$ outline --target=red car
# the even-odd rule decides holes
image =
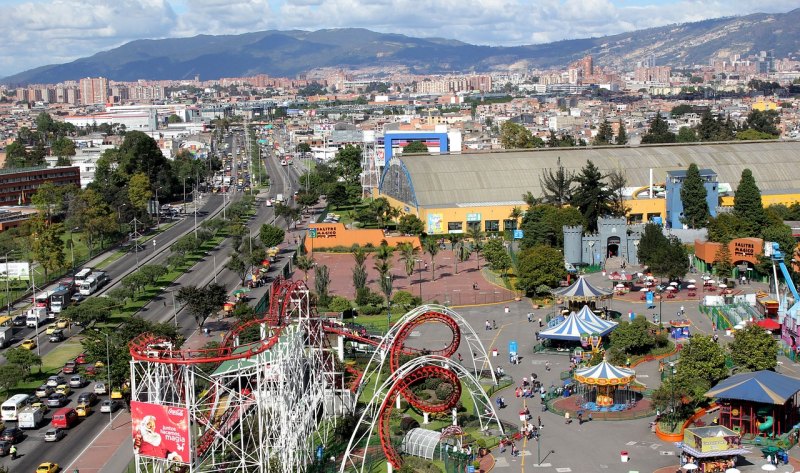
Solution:
[[[86,361],[85,355],[83,352],[76,357],[75,362],[79,364],[83,364],[87,362]]]
[[[65,374],[72,374],[76,373],[77,369],[77,363],[74,361],[68,361],[64,366],[61,371]]]

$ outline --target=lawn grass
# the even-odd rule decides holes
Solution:
[[[71,338],[59,344],[55,349],[54,349],[42,357],[42,365],[41,369],[31,373],[30,378],[19,383],[7,393],[7,397],[17,394],[30,394],[36,388],[45,382],[48,377],[57,374],[67,361],[74,360],[79,354],[83,352],[83,347],[80,341],[76,338]]]
[[[116,261],[123,257],[129,251],[120,249],[114,252],[106,258],[94,266],[97,269],[104,269],[111,264]]]

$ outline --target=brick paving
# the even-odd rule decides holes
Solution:
[[[430,254],[418,254],[416,258],[422,261],[416,264],[412,276],[408,276],[397,252],[392,256],[390,273],[393,278],[393,293],[403,289],[419,297],[421,289],[423,302],[437,302],[454,306],[459,306],[496,303],[514,300],[515,294],[506,288],[491,283],[485,280],[478,269],[478,262],[473,255],[468,261],[458,263],[458,274],[455,265],[454,252],[448,249],[439,251],[435,258],[435,274]],[[350,253],[327,253],[315,251],[312,256],[318,266],[326,265],[330,273],[329,291],[331,295],[339,295],[351,299],[355,296],[352,281],[352,270],[356,264]],[[370,254],[365,263],[368,276],[367,285],[380,294],[379,275],[374,266],[375,258]],[[308,272],[308,286],[314,288],[314,270]],[[294,278],[303,278],[303,271],[295,270]],[[480,266],[484,266],[485,260],[481,257]]]

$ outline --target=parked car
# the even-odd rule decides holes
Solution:
[[[52,343],[57,343],[65,340],[66,338],[64,331],[61,329],[57,329],[51,334],[49,336],[48,340]]]
[[[69,401],[66,395],[62,393],[52,393],[47,399],[46,403],[48,407],[60,408],[67,404]]]
[[[85,379],[80,375],[72,375],[69,381],[69,386],[73,388],[78,388],[83,387],[85,383]]]
[[[98,397],[95,393],[86,391],[80,394],[77,399],[78,404],[83,403],[90,405],[94,405],[98,401]]]
[[[24,434],[22,430],[18,428],[6,428],[0,435],[0,440],[8,442],[15,444],[21,442],[24,438]]]
[[[35,396],[38,398],[46,398],[50,396],[50,395],[54,393],[54,389],[53,387],[46,384],[43,384],[37,388],[35,392]]]
[[[36,340],[32,339],[26,339],[21,343],[20,348],[22,348],[28,350],[33,350],[37,345]]]
[[[67,361],[62,369],[63,374],[72,374],[76,373],[77,369],[77,363],[74,361]]]
[[[55,392],[58,393],[65,394],[63,395],[68,396],[70,395],[72,391],[69,385],[67,384],[61,384],[56,387]]]
[[[43,439],[47,442],[56,442],[65,437],[66,434],[64,430],[60,428],[51,428],[46,431]]]
[[[94,384],[94,393],[98,395],[104,395],[108,393],[107,388],[105,384],[101,382],[99,382]]]
[[[100,413],[112,413],[117,411],[121,406],[120,401],[108,399],[103,401],[100,406]]]
[[[57,375],[53,375],[55,376],[50,376],[47,380],[46,384],[54,388],[61,384],[65,384],[66,380],[63,376]]]
[[[0,456],[5,456],[9,455],[11,446],[11,443],[3,441],[0,441]]]

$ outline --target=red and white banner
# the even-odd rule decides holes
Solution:
[[[139,455],[170,460],[176,462],[188,463],[191,458],[189,450],[189,433],[188,410],[184,408],[147,403],[135,401],[131,401],[132,427],[133,431],[134,453]]]

